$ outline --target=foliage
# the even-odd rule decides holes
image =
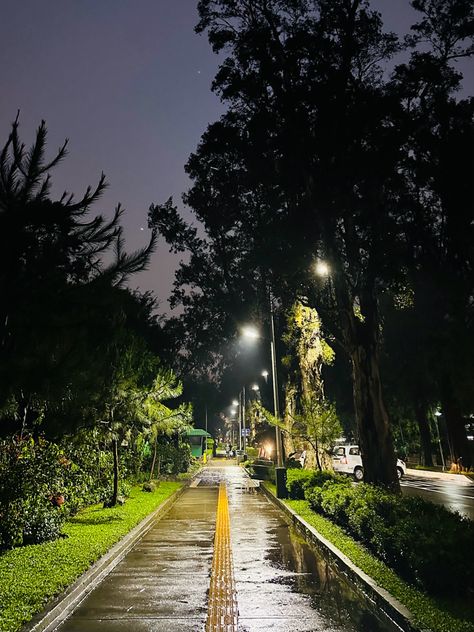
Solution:
[[[178,441],[171,439],[162,436],[157,445],[157,454],[160,461],[160,473],[166,475],[176,475],[180,473],[186,473],[191,463],[191,450],[189,444],[185,441]]]
[[[292,469],[287,472],[287,487],[290,499],[301,500],[305,498],[305,492],[307,489],[321,486],[327,481],[338,482],[342,484],[349,481],[349,478],[338,475],[333,472],[325,470],[304,470]]]
[[[342,528],[323,516],[312,511],[307,500],[291,500],[286,503],[302,518],[334,545],[358,567],[376,582],[378,586],[386,590],[403,604],[414,615],[416,623],[420,629],[428,629],[434,632],[474,632],[474,612],[472,607],[459,607],[457,600],[437,599],[426,594],[403,580],[385,563],[367,550],[367,548],[347,534]]]
[[[323,465],[322,458],[327,456],[336,439],[341,436],[341,432],[342,428],[334,405],[313,395],[310,395],[302,399],[302,413],[294,415],[293,423],[291,427],[291,435],[300,437],[307,441],[313,446],[316,456],[316,462],[319,469],[323,470]]]
[[[111,363],[109,352],[112,340],[121,323],[126,292],[119,289],[121,284],[129,275],[146,267],[155,243],[154,233],[147,248],[130,255],[124,251],[123,232],[119,221],[123,212],[119,205],[110,221],[99,215],[90,217],[90,209],[100,198],[106,186],[105,175],[101,176],[95,189],[89,187],[79,200],[65,192],[59,199],[50,199],[51,171],[65,157],[67,141],[52,160],[45,159],[47,131],[44,121],[39,127],[32,147],[27,151],[19,138],[17,118],[6,143],[0,153],[0,292],[2,299],[0,310],[0,434],[30,431],[36,425],[50,422],[63,431],[90,413],[103,381],[103,373]],[[108,265],[103,262],[104,255],[109,259]]]
[[[42,439],[35,441],[31,436],[24,439],[2,443],[0,455],[0,548],[4,548],[46,541],[58,537],[65,518],[65,513],[62,507],[55,506],[52,502],[53,497],[64,493],[67,461],[59,447]]]
[[[181,483],[162,482],[156,490],[149,493],[141,491],[139,487],[133,488],[130,498],[125,506],[106,509],[95,506],[82,511],[64,525],[64,533],[69,537],[39,545],[22,547],[3,553],[0,557],[0,629],[4,632],[15,632],[36,613],[44,608],[45,603],[63,590],[100,557],[115,543],[180,487]]]
[[[204,231],[187,224],[170,201],[150,208],[150,225],[159,229],[174,251],[189,253],[177,272],[173,300],[183,311],[171,324],[186,342],[183,355],[209,363],[205,370],[217,374],[216,365],[226,363],[220,340],[231,341],[238,323],[252,317],[261,319],[270,288],[282,312],[303,296],[309,307],[316,308],[327,331],[347,354],[352,366],[355,413],[366,478],[398,490],[393,446],[379,368],[379,353],[384,340],[380,303],[389,292],[398,297],[398,305],[415,305],[427,286],[421,322],[431,319],[430,306],[436,309],[436,334],[446,335],[442,345],[450,362],[436,362],[446,395],[462,393],[469,400],[471,372],[457,366],[452,352],[459,325],[472,334],[472,194],[473,100],[455,100],[462,78],[452,62],[472,54],[473,6],[471,0],[413,2],[417,22],[404,40],[385,30],[380,13],[371,9],[369,1],[319,0],[308,2],[254,0],[201,0],[197,32],[206,33],[214,51],[224,56],[212,87],[228,107],[224,115],[207,129],[186,167],[193,184],[185,199]],[[329,274],[317,279],[312,272],[316,258],[328,262]],[[403,49],[405,63],[395,64],[392,59]],[[465,344],[462,365],[469,367],[471,361]],[[457,411],[455,425],[459,430],[462,417]]]
[[[329,479],[321,485],[306,486],[305,495],[312,509],[328,517],[365,545],[405,579],[433,594],[444,595],[470,594],[474,589],[474,561],[472,543],[474,536],[474,523],[440,506],[420,498],[400,497],[380,488],[366,484],[354,485]],[[451,581],[454,575],[457,582]]]

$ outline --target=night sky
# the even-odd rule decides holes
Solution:
[[[69,136],[69,157],[54,171],[55,193],[61,193],[65,187],[79,196],[88,184],[94,184],[103,170],[111,186],[94,211],[109,214],[119,201],[125,206],[124,226],[128,249],[132,250],[146,243],[148,235],[146,224],[147,209],[152,202],[162,202],[172,194],[177,202],[189,185],[183,167],[208,123],[216,119],[224,109],[209,88],[218,63],[205,37],[194,34],[193,29],[197,21],[196,0],[1,0],[0,37],[0,140],[3,145],[17,110],[21,109],[21,136],[28,145],[41,119],[45,119],[49,129],[49,147],[52,152]],[[153,257],[149,270],[134,278],[131,285],[154,290],[161,302],[162,311],[166,309],[176,258],[168,254],[166,244],[161,244]],[[407,0],[376,0],[372,5],[382,11],[388,28],[403,33],[410,25],[413,13]],[[467,92],[474,93],[474,73],[470,74]]]

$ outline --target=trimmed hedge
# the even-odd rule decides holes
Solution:
[[[474,523],[467,519],[440,506],[420,498],[398,496],[378,487],[362,483],[354,487],[348,479],[344,481],[328,472],[325,478],[317,472],[319,481],[308,476],[305,481],[292,482],[293,494],[300,493],[301,486],[312,509],[332,520],[408,581],[436,595],[469,595],[474,593]]]
[[[306,489],[322,486],[327,481],[350,484],[349,478],[338,475],[330,471],[309,470],[299,469],[289,469],[287,472],[287,488],[290,499],[301,500],[305,498],[305,493]]]

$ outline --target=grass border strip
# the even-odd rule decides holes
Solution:
[[[50,602],[43,611],[34,616],[32,620],[27,623],[21,628],[21,632],[53,632],[62,622],[66,620],[77,606],[95,589],[145,534],[151,529],[155,522],[162,518],[172,507],[187,488],[189,484],[185,483],[170,496],[150,514],[117,542],[99,559],[64,591]]]
[[[319,533],[283,501],[277,498],[267,486],[263,485],[259,487],[269,500],[285,513],[292,523],[307,539],[325,552],[331,560],[335,562],[338,568],[342,570],[363,594],[404,632],[429,632],[429,630],[421,630],[415,623],[414,617],[409,610],[386,590],[378,585],[373,579],[358,567],[343,553],[333,544]]]

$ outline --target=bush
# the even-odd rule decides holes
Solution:
[[[0,457],[0,548],[10,548],[24,544],[37,543],[56,538],[59,534],[65,518],[65,512],[51,503],[52,496],[64,493],[65,488],[64,479],[68,463],[59,447],[42,439],[35,440],[29,436],[25,438],[2,442]]]
[[[331,471],[325,470],[321,471],[317,470],[310,470],[292,469],[287,472],[287,488],[291,499],[305,499],[305,491],[310,488],[323,486],[322,485],[327,481],[346,483],[346,477],[342,477]]]
[[[419,498],[397,496],[385,490],[368,484],[353,485],[348,481],[342,482],[339,477],[327,477],[324,482],[307,476],[305,480],[294,480],[291,485],[292,493],[301,493],[302,487],[312,510],[323,514],[339,525],[407,580],[434,594],[468,594],[474,592],[474,523],[443,507]]]
[[[176,444],[172,439],[164,437],[158,442],[157,449],[157,454],[160,464],[160,474],[177,476],[178,474],[187,472],[190,466],[192,456],[189,444],[183,441]]]

